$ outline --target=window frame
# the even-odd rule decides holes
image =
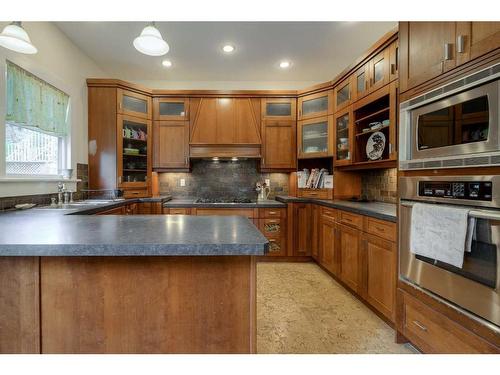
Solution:
[[[52,74],[44,70],[31,67],[27,68],[26,64],[16,58],[16,56],[7,58],[2,56],[0,63],[0,102],[4,103],[3,107],[0,106],[0,118],[2,121],[0,127],[0,181],[32,181],[37,182],[67,180],[60,174],[7,174],[6,149],[6,116],[7,90],[7,61],[12,62],[36,77],[62,91],[68,95],[68,110],[67,120],[68,132],[65,137],[58,137],[58,170],[67,169],[71,168],[72,164],[72,149],[71,145],[72,141],[72,97],[69,89]]]

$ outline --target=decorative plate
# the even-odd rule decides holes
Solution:
[[[383,154],[385,147],[386,143],[386,139],[385,135],[381,132],[374,132],[368,139],[366,146],[366,152],[368,159],[373,161],[381,158]]]

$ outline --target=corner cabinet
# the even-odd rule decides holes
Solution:
[[[190,166],[189,159],[189,99],[185,98],[155,98],[153,102],[153,132],[154,136],[153,149],[153,169],[156,171],[188,171]]]
[[[333,92],[330,90],[321,92],[304,96],[298,98],[298,120],[304,120],[329,115],[334,112],[333,99]]]
[[[320,117],[307,120],[298,121],[298,158],[312,158],[333,156],[333,151],[332,147],[333,141],[332,137],[333,127],[333,116],[328,116]]]
[[[344,166],[352,163],[353,139],[353,118],[352,105],[334,114],[334,125],[335,138],[334,166]]]
[[[297,165],[297,147],[296,136],[297,132],[296,121],[296,98],[265,98],[261,100],[262,121],[261,128],[262,139],[261,158],[261,171],[292,171],[296,170]]]
[[[89,80],[88,85],[88,119],[89,189],[122,189],[125,198],[132,197],[146,197],[151,195],[152,159],[152,125],[151,116],[152,112],[151,99],[148,94],[124,89],[117,83],[112,83]]]

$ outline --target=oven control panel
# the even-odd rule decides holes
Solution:
[[[492,201],[492,181],[469,181],[459,182],[455,181],[451,182],[443,181],[419,181],[418,192],[419,196],[426,197],[435,197],[470,200],[485,201]]]

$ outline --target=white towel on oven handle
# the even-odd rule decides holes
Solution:
[[[462,268],[467,244],[469,249],[472,242],[472,232],[469,227],[469,209],[435,204],[415,203],[412,208],[410,242],[410,250],[412,253],[447,263],[459,268]]]

